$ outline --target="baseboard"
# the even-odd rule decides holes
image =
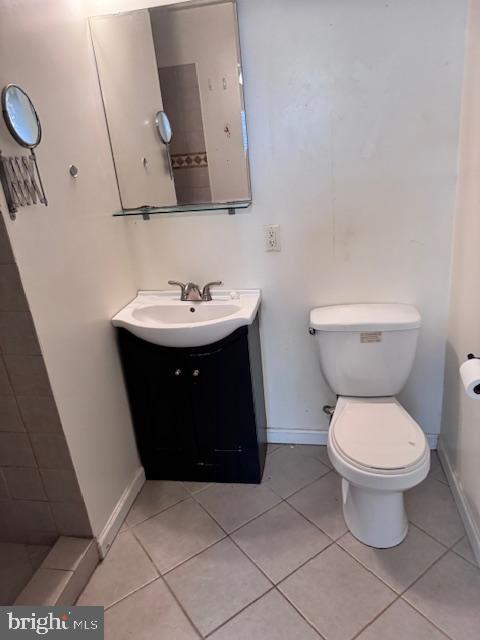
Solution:
[[[474,554],[480,567],[480,524],[475,521],[461,483],[453,468],[447,453],[440,439],[438,451],[439,456],[456,504],[466,530],[467,536],[471,545]]]
[[[303,444],[326,445],[328,437],[328,430],[300,429],[275,429],[267,428],[267,440],[269,443],[288,444]],[[430,449],[437,449],[438,435],[434,434],[426,434],[427,439]]]
[[[143,467],[139,467],[135,473],[131,481],[124,491],[97,540],[100,557],[103,559],[107,553],[137,495],[141,489],[145,481],[145,473]]]
[[[328,430],[298,429],[275,429],[267,428],[267,440],[269,443],[288,444],[303,444],[326,445],[328,436]]]

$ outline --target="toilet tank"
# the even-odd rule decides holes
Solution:
[[[310,314],[310,327],[314,330],[319,352],[321,369],[330,387],[337,395],[364,397],[394,396],[404,387],[413,364],[419,331],[421,326],[421,316],[414,306],[403,304],[351,304],[314,308]]]

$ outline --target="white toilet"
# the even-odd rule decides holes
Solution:
[[[321,369],[329,385],[338,396],[328,435],[328,454],[333,466],[342,477],[343,510],[346,523],[353,536],[371,547],[388,548],[398,544],[407,536],[408,522],[405,510],[403,492],[417,485],[427,476],[430,465],[430,452],[424,432],[394,397],[405,385],[413,363],[421,320],[418,310],[413,306],[402,304],[355,304],[315,308],[310,313],[311,333],[315,333],[319,349]]]

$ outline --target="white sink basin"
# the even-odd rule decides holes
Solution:
[[[160,291],[140,291],[135,299],[114,316],[112,322],[114,326],[123,327],[138,337],[154,344],[173,347],[190,347],[201,346],[213,343],[224,338],[241,326],[249,325],[253,322],[260,304],[261,294],[260,290],[239,290],[235,292],[220,290],[212,290],[213,300],[208,302],[180,301],[178,290]]]

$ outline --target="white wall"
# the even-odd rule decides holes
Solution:
[[[479,293],[480,271],[479,245],[480,229],[480,0],[471,0],[471,8],[467,48],[461,126],[460,171],[458,186],[454,255],[448,335],[441,450],[453,475],[454,484],[463,502],[463,510],[471,540],[480,562],[480,403],[466,397],[457,369],[470,351],[480,356],[480,302]]]
[[[36,326],[50,379],[94,533],[99,533],[139,465],[110,318],[135,292],[135,278],[124,221],[110,215],[120,207],[87,25],[81,0],[10,0],[0,4],[0,86],[13,81],[24,87],[37,107],[43,126],[43,139],[38,149],[38,160],[49,202],[48,208],[37,206],[20,210],[16,222],[10,222],[2,193],[0,202]],[[23,153],[9,135],[2,121],[0,132],[0,147],[4,153]],[[67,174],[70,163],[78,165],[80,177],[75,181]]]
[[[231,217],[224,215],[186,215],[125,221],[110,217],[119,205],[90,44],[80,0],[11,0],[0,5],[0,83],[19,82],[30,92],[44,124],[44,138],[37,154],[51,206],[26,209],[8,227],[36,324],[50,378],[94,530],[98,534],[138,464],[118,360],[109,319],[140,287],[163,288],[170,277],[204,281],[221,277],[229,287],[261,286],[264,293],[262,332],[269,427],[318,430],[327,426],[320,406],[333,398],[321,378],[314,343],[307,333],[308,309],[314,305],[369,300],[413,302],[419,306],[425,322],[415,369],[404,396],[405,403],[428,433],[439,431],[452,219],[456,170],[457,135],[466,0],[333,1],[239,0],[239,12],[251,154],[254,205],[248,212]],[[87,0],[90,14],[157,4],[135,0]],[[263,253],[263,224],[281,223],[283,251],[279,254]],[[79,179],[74,183],[66,171],[72,161],[80,167]],[[1,149],[11,146],[4,129],[0,133]]]
[[[248,212],[231,217],[224,215],[179,215],[129,223],[141,288],[164,288],[169,278],[199,281],[221,278],[227,287],[261,287],[263,291],[262,336],[269,427],[275,429],[326,429],[327,421],[320,408],[333,399],[320,374],[314,340],[307,334],[308,310],[317,305],[364,301],[399,301],[417,304],[425,320],[414,370],[401,399],[428,433],[438,433],[440,424],[452,230],[455,189],[459,112],[463,59],[466,0],[440,0],[436,2],[365,0],[334,1],[238,0],[254,204]],[[263,252],[263,225],[281,223],[282,253],[270,254]]]

